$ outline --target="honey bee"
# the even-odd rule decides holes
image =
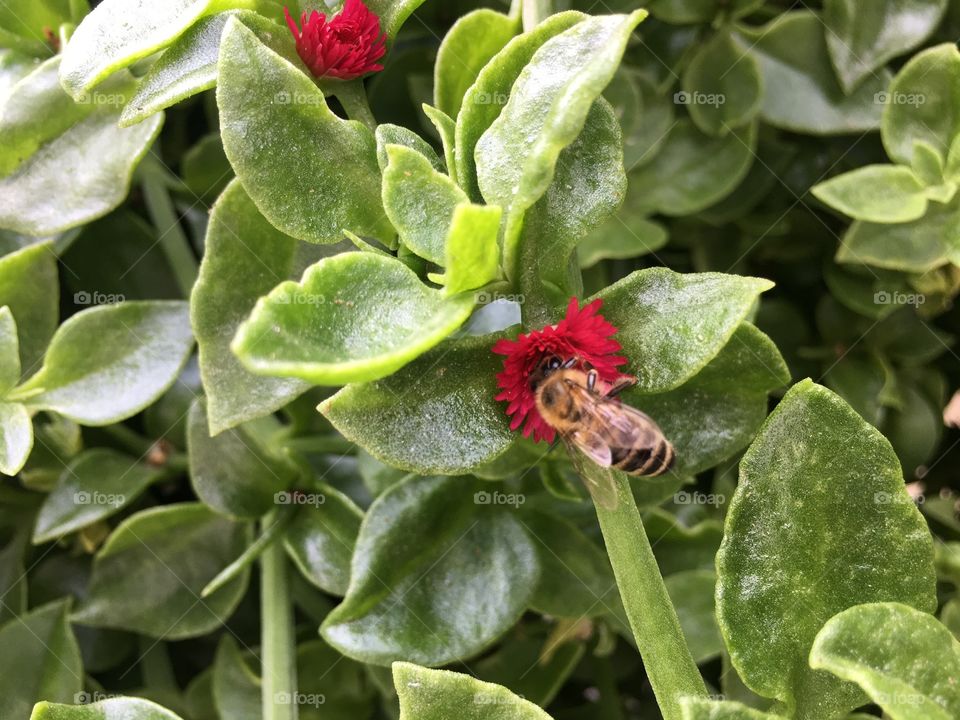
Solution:
[[[613,468],[635,476],[656,477],[666,472],[672,467],[675,457],[673,447],[653,420],[645,414],[616,400],[614,396],[635,384],[636,379],[625,376],[602,393],[597,387],[598,373],[592,369],[586,371],[576,368],[577,358],[564,360],[557,356],[546,356],[531,376],[531,387],[535,395],[536,406],[543,420],[554,428],[567,447],[572,459],[579,465],[580,452],[602,467]],[[592,483],[591,493],[607,507],[615,506],[616,499],[614,486],[601,488]],[[580,472],[588,482],[591,474]]]

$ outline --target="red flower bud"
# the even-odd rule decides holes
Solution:
[[[285,6],[284,11],[288,25],[296,41],[296,48],[299,56],[316,77],[349,80],[384,69],[377,61],[386,53],[386,34],[381,32],[379,17],[369,10],[361,0],[346,0],[342,11],[328,21],[325,14],[313,11],[309,17],[305,11],[301,17],[300,29]]]

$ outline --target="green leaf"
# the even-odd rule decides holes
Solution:
[[[916,142],[921,141],[932,147],[942,158],[946,158],[960,130],[960,52],[953,43],[945,43],[925,50],[914,56],[898,73],[881,99],[884,103],[881,135],[887,154],[896,162],[907,165],[911,164]]]
[[[899,464],[887,440],[833,393],[807,380],[795,385],[781,401],[740,463],[740,481],[727,515],[724,540],[718,555],[718,619],[735,667],[749,687],[760,694],[782,700],[797,718],[835,719],[864,702],[861,694],[853,687],[806,665],[810,648],[823,623],[838,612],[859,603],[895,599],[929,611],[936,607],[931,537],[925,523],[906,492]]]
[[[27,54],[7,49],[0,49],[0,102],[4,98],[12,87],[36,68],[37,63],[36,59]],[[0,6],[1,13],[4,6]],[[2,27],[0,27],[0,33],[2,33]]]
[[[381,29],[389,38],[394,39],[402,26],[414,11],[422,4],[425,0],[370,0],[364,4],[379,17]]]
[[[162,470],[139,462],[136,458],[104,448],[96,448],[82,453],[72,460],[62,473],[57,484],[47,496],[40,509],[33,534],[34,544],[55,540],[113,515],[132,503],[149,485],[160,477]]]
[[[181,720],[178,715],[148,700],[138,698],[112,697],[96,703],[79,705],[65,705],[44,702],[37,704],[29,720],[112,720],[130,717],[139,720]],[[81,697],[87,693],[79,693]]]
[[[186,303],[175,301],[131,301],[116,305],[100,306],[85,310],[68,319],[57,331],[49,347],[40,370],[11,394],[10,398],[21,400],[32,408],[52,410],[82,424],[98,426],[111,424],[132,416],[154,402],[174,383],[188,358],[193,344]]]
[[[666,393],[648,395],[632,392],[626,393],[626,402],[642,410],[655,419],[674,446],[676,453],[676,473],[693,475],[717,464],[745,447],[752,440],[767,414],[767,393],[787,384],[790,379],[789,371],[774,343],[753,325],[743,324],[734,333],[729,341],[711,361],[691,379],[679,387]],[[697,418],[697,422],[690,422],[691,417]]]
[[[83,670],[79,648],[68,623],[69,600],[60,600],[42,606],[9,621],[0,628],[0,646],[5,649],[0,655],[0,718],[27,718],[35,702],[43,700],[55,702],[74,702],[74,697],[83,687]]]
[[[9,306],[2,306],[0,310],[0,396],[4,396],[20,381],[21,369],[17,325]]]
[[[276,504],[276,496],[291,486],[297,475],[297,468],[289,459],[271,451],[259,438],[242,426],[226,430],[213,437],[209,436],[208,421],[203,400],[197,399],[190,410],[187,439],[189,451],[191,484],[199,499],[216,512],[238,518],[256,518],[262,516]]]
[[[922,218],[911,222],[891,225],[857,221],[853,223],[843,237],[836,256],[837,262],[872,265],[877,267],[918,273],[922,273],[947,263],[960,260],[960,233],[957,228],[960,217],[960,202],[954,201],[949,205],[931,204]]]
[[[231,347],[247,368],[256,373],[302,378],[316,384],[334,385],[377,379],[391,374],[442,341],[469,317],[475,301],[468,293],[449,298],[422,284],[415,273],[397,259],[370,253],[353,252],[321,260],[306,271],[300,283],[288,281],[277,286],[269,295],[259,300],[251,316],[241,326]]]
[[[664,392],[678,387],[701,371],[724,347],[747,316],[760,294],[772,287],[772,283],[764,279],[714,273],[679,274],[664,268],[651,268],[637,271],[594,296],[603,300],[602,313],[619,331],[615,338],[623,345],[623,353],[632,363],[623,370],[638,376],[637,389],[645,393]]]
[[[323,94],[309,77],[261,42],[255,33],[233,17],[227,22],[221,42],[217,94],[224,149],[244,187],[263,215],[279,229],[298,239],[319,243],[331,243],[342,239],[342,229],[388,241],[394,234],[383,213],[379,190],[380,180],[374,136],[362,123],[339,119],[328,107]]]
[[[34,435],[30,415],[28,411],[22,404],[2,402],[0,406],[0,473],[10,476],[16,475],[24,466],[34,445]]]
[[[630,174],[631,195],[642,200],[636,209],[647,214],[658,212],[673,216],[693,214],[708,207],[728,195],[746,175],[754,161],[757,132],[756,123],[737,130],[732,130],[723,137],[712,137],[702,134],[689,120],[680,120],[674,124],[661,148],[653,158]]]
[[[698,698],[685,698],[681,700],[684,720],[787,720],[784,716],[765,712],[752,708],[739,702],[723,700],[713,700]]]
[[[664,577],[664,582],[675,608],[692,656],[698,664],[705,662],[720,655],[724,648],[717,622],[715,612],[714,592],[716,581],[714,572],[707,570],[689,570]]]
[[[844,91],[849,94],[863,81],[885,65],[887,61],[920,45],[937,27],[947,6],[947,0],[881,0],[877,2],[859,3],[854,0],[825,0],[823,19],[830,58]]]
[[[481,8],[465,15],[455,22],[446,35],[438,50],[434,73],[434,102],[436,107],[452,118],[457,118],[465,94],[477,79],[479,73],[496,54],[516,35],[519,28],[518,20],[486,8]]]
[[[218,516],[199,503],[182,503],[163,506],[142,511],[128,518],[116,528],[95,557],[88,596],[74,614],[73,621],[85,625],[122,629],[165,640],[175,640],[207,634],[220,627],[233,612],[245,592],[249,574],[248,570],[211,595],[201,600],[200,592],[228,563],[241,554],[250,540],[249,527]]]
[[[524,215],[547,191],[553,181],[560,152],[580,136],[592,107],[614,75],[633,30],[647,15],[646,11],[637,11],[630,15],[613,15],[588,18],[544,43],[519,75],[504,109],[477,142],[475,154],[479,187],[486,202],[504,207],[504,265],[508,275],[514,277],[519,273],[518,248]]]
[[[423,112],[431,122],[440,137],[443,148],[444,158],[448,175],[456,181],[457,177],[455,150],[455,143],[456,123],[451,117],[439,109],[424,103],[422,107]]]
[[[170,45],[150,68],[124,110],[120,120],[121,127],[133,125],[158,112],[216,85],[218,60],[223,29],[230,18],[235,16],[256,34],[261,41],[293,64],[299,64],[292,37],[278,24],[254,12],[240,10],[221,13],[201,19]]]
[[[68,0],[6,0],[0,7],[0,28],[19,37],[26,38],[45,44],[47,39],[44,33],[44,28],[58,28],[61,23],[69,21],[78,22],[80,17],[71,17],[71,8]]]
[[[733,39],[729,30],[723,29],[698,49],[683,74],[681,84],[683,90],[674,97],[686,106],[694,123],[702,132],[712,135],[725,135],[732,129],[750,122],[759,111],[763,96],[762,78],[757,60],[739,47]]]
[[[620,211],[597,228],[576,246],[581,269],[589,268],[606,259],[628,259],[654,253],[666,244],[669,238],[666,228],[661,224],[646,218],[642,213],[635,210],[631,201],[631,194],[628,187],[627,197]]]
[[[504,686],[526,700],[542,707],[549,706],[578,666],[585,653],[585,643],[568,635],[560,639],[556,637],[543,637],[525,634],[510,637],[500,644],[495,652],[469,664],[478,679]]]
[[[510,95],[513,86],[521,72],[544,43],[580,22],[586,16],[575,12],[562,12],[549,17],[532,30],[515,37],[481,70],[475,82],[464,95],[461,110],[457,117],[456,138],[456,164],[459,185],[477,202],[481,199],[477,176],[475,152],[478,141],[500,114]]]
[[[927,211],[927,198],[924,185],[908,167],[889,165],[868,165],[832,178],[813,187],[810,191],[821,201],[855,219],[877,223],[902,223],[920,219]]]
[[[386,665],[401,657],[429,665],[440,665],[477,654],[510,628],[527,606],[540,571],[536,553],[520,522],[506,506],[476,505],[475,495],[481,483],[461,478],[434,478],[414,477],[390,487],[371,505],[360,531],[352,561],[350,585],[345,599],[325,620],[320,631],[325,639],[344,654],[367,663]]]
[[[40,362],[48,344],[57,329],[59,313],[59,285],[56,254],[50,243],[44,242],[31,245],[0,257],[0,305],[9,307],[17,326],[21,370],[26,374],[33,372]]]
[[[493,399],[497,392],[495,375],[501,368],[500,359],[489,350],[493,342],[488,336],[446,342],[389,377],[374,383],[350,385],[322,403],[319,409],[344,436],[380,460],[394,467],[420,473],[465,474],[506,452],[515,439],[501,404]]]
[[[444,293],[448,296],[485,286],[497,278],[500,270],[498,237],[502,211],[499,206],[487,206],[462,203],[454,209],[445,243],[445,257],[444,264],[448,272],[436,279],[444,284]]]
[[[821,135],[863,132],[879,127],[883,105],[881,96],[889,84],[890,74],[884,69],[868,78],[851,95],[845,95],[837,80],[829,59],[822,20],[813,12],[804,10],[785,13],[761,28],[738,27],[740,44],[758,59],[763,79],[764,91],[760,117],[777,127],[805,134]]]
[[[444,164],[431,145],[424,140],[416,133],[404,127],[387,123],[378,125],[375,133],[378,164],[381,171],[385,170],[388,164],[387,145],[400,145],[416,151],[428,159],[432,167],[439,172],[445,172]]]
[[[817,635],[809,657],[812,668],[826,670],[843,679],[856,683],[894,720],[948,720],[960,716],[960,688],[956,682],[960,672],[960,645],[947,628],[930,615],[894,601],[855,606],[832,617]]]
[[[284,544],[288,553],[302,574],[316,586],[333,595],[344,596],[347,592],[350,576],[350,563],[364,513],[345,495],[329,485],[319,484],[312,495],[322,499],[322,503],[306,505],[300,509],[284,536]]]
[[[672,98],[665,95],[655,88],[649,79],[634,72],[641,97],[641,117],[632,131],[624,130],[624,162],[628,172],[652,160],[660,150],[675,123],[675,104]],[[621,66],[622,71],[627,66]]]
[[[451,226],[453,213],[457,205],[468,201],[466,194],[446,175],[434,169],[428,158],[417,151],[401,145],[387,145],[385,149],[389,161],[383,174],[383,207],[399,234],[401,241],[416,254],[438,265],[443,265],[445,258],[445,241]]]
[[[305,268],[323,254],[318,247],[301,243],[277,230],[261,215],[239,182],[235,180],[219,199],[210,217],[199,276],[191,295],[191,322],[198,341],[200,370],[207,399],[210,433],[215,435],[226,429],[275,411],[309,388],[309,383],[299,379],[271,378],[255,375],[244,368],[229,347],[238,328],[253,309],[258,298],[265,295],[280,281],[299,277]]]
[[[66,91],[78,100],[82,94],[116,71],[167,46],[204,15],[245,3],[239,0],[233,4],[228,0],[172,0],[162,3],[155,3],[148,0],[106,0],[98,5],[79,26],[64,50],[61,80]]]
[[[470,676],[445,670],[431,670],[406,662],[395,662],[393,666],[394,681],[400,700],[401,713],[400,720],[449,720],[452,716],[465,720],[550,720],[550,716],[538,707],[499,685],[483,682]]]

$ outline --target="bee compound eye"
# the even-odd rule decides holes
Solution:
[[[561,359],[555,356],[550,359],[548,365],[549,369],[558,369],[561,365]]]

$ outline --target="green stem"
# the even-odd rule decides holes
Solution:
[[[159,234],[159,243],[167,258],[181,292],[188,299],[198,275],[198,264],[189,242],[180,224],[179,219],[168,191],[161,168],[155,166],[156,161],[144,161],[142,185],[148,212]]]
[[[282,542],[268,544],[261,557],[261,572],[262,712],[263,720],[298,720],[298,707],[295,701],[297,690],[297,679],[295,659],[295,649],[296,645],[288,563]],[[264,533],[277,521],[271,512],[263,520]]]
[[[553,14],[553,0],[522,0],[522,27],[525,32],[530,31],[548,17]]]
[[[621,597],[645,668],[665,720],[681,720],[680,698],[692,696],[706,697],[707,693],[704,682],[691,655],[648,539],[626,475],[584,462],[584,471],[594,475],[590,480],[599,485],[615,483],[617,507],[607,508],[597,501],[596,510]]]
[[[370,107],[362,79],[339,83],[334,92],[351,120],[357,120],[368,126],[372,131],[376,131],[377,123]]]

